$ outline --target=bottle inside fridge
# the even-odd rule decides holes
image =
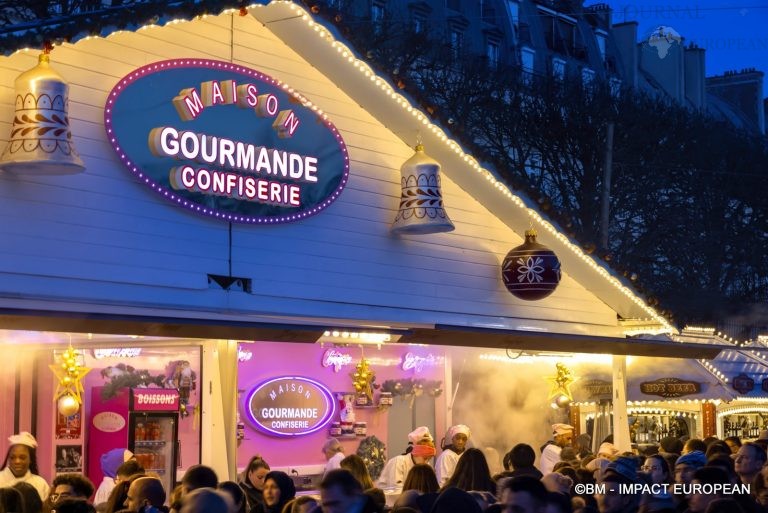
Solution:
[[[163,413],[133,412],[131,416],[133,427],[133,438],[132,449],[138,463],[142,465],[147,472],[157,474],[163,483],[167,490],[172,490],[175,480],[177,427],[178,413]]]

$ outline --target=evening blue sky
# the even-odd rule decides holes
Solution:
[[[652,30],[660,25],[670,27],[683,37],[686,45],[692,41],[706,50],[706,76],[721,75],[726,71],[753,67],[768,74],[768,0],[738,0],[732,1],[704,0],[688,2],[669,2],[661,0],[651,0],[647,2],[633,2],[626,0],[610,0],[606,2],[613,8],[613,22],[638,21],[638,39],[646,39]],[[764,79],[764,96],[768,94],[768,79]],[[588,1],[585,5],[596,3]]]

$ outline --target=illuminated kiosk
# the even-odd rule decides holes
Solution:
[[[189,4],[184,12],[158,11],[149,25],[121,31],[130,7],[99,12],[97,28],[55,23],[0,35],[8,54],[0,58],[0,132],[13,134],[16,108],[47,106],[48,96],[15,95],[15,79],[39,64],[39,41],[59,41],[47,59],[69,85],[68,127],[85,166],[84,173],[52,177],[33,167],[31,174],[0,172],[5,249],[0,255],[0,316],[6,372],[0,379],[2,405],[8,414],[0,424],[0,438],[22,429],[38,433],[41,474],[49,480],[80,453],[88,468],[90,437],[127,428],[111,414],[90,420],[93,387],[137,381],[137,386],[171,386],[179,391],[182,448],[172,470],[178,479],[189,466],[203,462],[231,480],[252,454],[264,450],[276,468],[317,467],[325,463],[319,449],[329,432],[324,428],[296,437],[273,437],[258,430],[246,416],[245,399],[252,385],[283,376],[302,376],[321,382],[333,393],[349,391],[353,383],[339,356],[322,365],[325,350],[352,347],[351,360],[370,359],[378,380],[411,387],[386,410],[361,404],[360,420],[393,451],[402,452],[406,425],[390,424],[395,418],[430,426],[438,437],[455,421],[451,408],[462,365],[452,347],[668,357],[715,356],[721,348],[644,338],[649,334],[675,333],[675,328],[612,270],[571,241],[529,201],[503,184],[493,169],[473,156],[419,105],[357,55],[329,23],[289,1],[243,6],[234,2],[229,10],[205,14],[203,5]],[[394,234],[390,231],[403,192],[400,167],[412,157],[418,142],[441,167],[440,190],[456,230],[449,233]],[[502,282],[500,266],[509,249],[522,245],[530,227],[562,263],[559,285],[549,297],[530,302],[511,295]],[[58,384],[48,366],[70,344],[93,370],[85,377],[81,420],[59,419],[53,403]],[[15,133],[31,134],[27,146],[46,145],[47,126],[37,127],[38,118],[17,119],[34,124]],[[133,436],[146,446],[142,453],[150,468],[160,453],[140,429],[136,421]],[[95,362],[95,350],[112,349],[110,364]],[[402,368],[408,352],[428,365]],[[359,347],[365,336],[380,336],[381,342]],[[135,357],[120,352],[134,347],[150,353]],[[534,437],[534,443],[548,434],[537,427]],[[345,449],[352,450],[358,439],[347,439]]]

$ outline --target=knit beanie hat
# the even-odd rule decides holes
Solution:
[[[639,478],[638,475],[638,467],[636,458],[621,456],[608,464],[605,470],[605,474],[613,473],[617,474],[631,482],[637,482]]]
[[[691,452],[679,457],[676,461],[675,465],[687,465],[693,467],[697,469],[706,465],[707,461],[706,455],[701,451],[693,451]]]
[[[38,444],[34,436],[30,433],[26,431],[21,432],[13,435],[8,438],[10,445],[24,445],[33,448],[37,448]]]
[[[129,460],[133,457],[133,453],[126,449],[113,449],[101,455],[100,461],[102,472],[105,477],[116,478],[118,468],[125,462]]]

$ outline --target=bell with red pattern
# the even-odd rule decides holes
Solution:
[[[545,246],[536,242],[536,231],[532,229],[525,232],[525,243],[509,251],[502,264],[502,279],[509,292],[520,299],[532,301],[542,299],[550,295],[556,288],[560,280],[560,261],[554,252]]]

